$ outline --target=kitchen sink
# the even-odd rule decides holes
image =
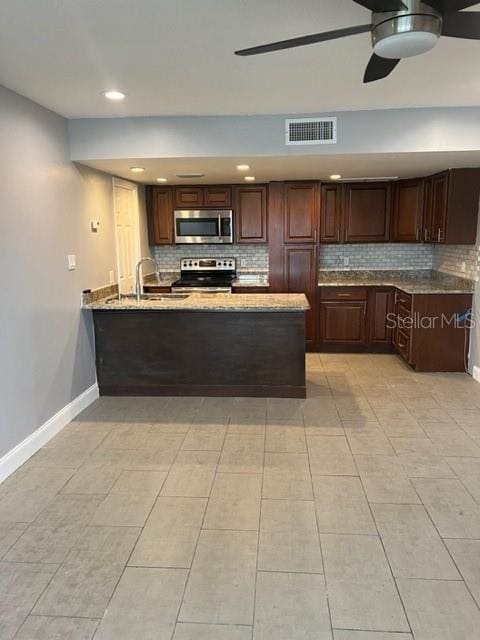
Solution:
[[[167,301],[172,300],[182,300],[188,298],[191,294],[169,293],[157,294],[152,293],[152,294],[142,294],[142,300],[152,301],[163,300]]]
[[[162,301],[183,300],[189,297],[191,295],[189,294],[162,293],[164,294],[143,294],[141,298],[142,301]],[[123,295],[119,298],[117,297],[107,300],[106,304],[114,304],[120,302],[125,302],[136,301],[135,295]]]

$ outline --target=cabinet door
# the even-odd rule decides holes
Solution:
[[[429,177],[424,180],[424,203],[423,226],[423,242],[430,242],[432,237],[433,215],[432,205],[433,205],[432,199],[433,185],[433,178]]]
[[[184,207],[189,209],[204,206],[204,192],[202,187],[179,187],[175,189],[175,207]]]
[[[320,341],[325,344],[366,345],[366,301],[336,302],[320,302]]]
[[[346,185],[345,210],[345,242],[361,242],[365,243],[376,242],[385,242],[389,241],[391,206],[391,185],[383,183],[359,183]]]
[[[267,243],[267,190],[266,186],[256,185],[252,186],[237,187],[235,190],[235,212],[236,238],[238,243]]]
[[[343,189],[341,185],[337,184],[324,184],[321,188],[320,228],[320,242],[325,243],[339,243],[341,239],[342,198]]]
[[[306,312],[306,339],[308,347],[314,347],[316,336],[316,323],[315,316],[318,266],[317,265],[317,250],[315,246],[307,246],[286,246],[284,249],[284,290],[288,293],[304,293],[307,297],[311,306],[311,310]]]
[[[393,241],[405,243],[414,242],[419,242],[423,240],[423,180],[410,180],[400,182],[395,184],[394,191],[393,222]]]
[[[432,234],[431,241],[437,243],[441,243],[445,242],[446,221],[447,211],[448,185],[448,171],[439,175],[433,176],[432,187]]]
[[[393,334],[392,317],[388,314],[393,314],[394,310],[394,295],[392,289],[380,289],[374,288],[370,290],[369,307],[369,333],[370,343],[387,345],[392,343]]]
[[[231,187],[217,186],[209,186],[204,189],[204,206],[221,207],[230,207],[232,202],[231,191]]]
[[[285,234],[284,239],[285,243],[310,243],[315,244],[317,241],[317,228],[319,209],[319,193],[317,183],[287,183],[285,191]]]
[[[152,231],[152,236],[153,244],[158,245],[167,245],[172,244],[174,240],[173,225],[173,191],[169,188],[153,187],[151,194],[150,227]]]

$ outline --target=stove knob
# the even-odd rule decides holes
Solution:
[[[194,266],[198,266],[198,263],[196,262],[195,261]]]

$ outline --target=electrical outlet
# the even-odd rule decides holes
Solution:
[[[240,260],[240,266],[242,267],[246,267],[247,265],[247,260],[243,258],[241,259]]]
[[[464,274],[466,271],[466,263],[464,260],[461,264],[461,270]]]
[[[345,266],[345,267],[349,266],[350,262],[350,261],[349,257],[344,257],[343,260],[343,266]]]

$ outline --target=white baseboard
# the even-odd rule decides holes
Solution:
[[[476,366],[474,366],[473,369],[473,379],[480,383],[480,367]]]
[[[82,411],[86,408],[99,397],[99,391],[97,382],[60,410],[36,430],[0,459],[0,483],[4,480],[29,459],[35,453],[68,424]]]

